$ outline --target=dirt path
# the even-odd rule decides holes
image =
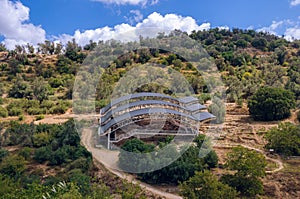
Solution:
[[[134,177],[118,170],[114,169],[112,169],[108,166],[104,164],[108,170],[119,177],[128,181],[134,184],[137,184],[141,186],[142,188],[147,190],[155,194],[165,198],[168,199],[183,199],[180,196],[169,193],[168,193],[157,188],[147,184],[134,179]],[[87,148],[87,150],[91,152],[96,161],[97,161],[101,163],[104,161],[102,161],[101,150],[98,149],[93,146],[92,138],[93,134],[91,129],[85,129],[83,133],[82,132],[81,140],[82,144]]]
[[[279,167],[275,169],[270,171],[266,171],[266,173],[270,174],[275,173],[281,171],[284,167],[284,165],[281,159],[278,159],[272,158],[266,155],[266,152],[260,149],[243,144],[227,144],[225,145],[216,145],[213,147],[220,148],[218,147],[223,148],[232,148],[237,146],[241,146],[251,150],[253,150],[264,155],[266,159],[271,161],[275,163]]]

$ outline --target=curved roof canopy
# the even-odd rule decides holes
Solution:
[[[192,120],[198,122],[200,122],[215,118],[215,116],[207,112],[201,112],[201,110],[206,109],[206,106],[199,104],[197,98],[191,96],[178,99],[164,94],[143,92],[144,93],[136,93],[129,95],[124,96],[112,101],[110,104],[100,110],[101,116],[100,132],[102,133],[107,131],[110,128],[119,123],[127,120],[127,121],[138,116],[157,114],[166,115],[174,115]],[[135,101],[130,101],[131,99],[135,99]],[[129,121],[128,124],[133,123]]]
[[[125,120],[129,120],[128,119],[147,114],[147,115],[156,114],[170,114],[177,115],[181,117],[183,117],[196,121],[202,121],[210,119],[214,119],[216,117],[211,114],[207,112],[202,112],[194,116],[189,115],[175,110],[164,108],[146,108],[144,109],[140,109],[125,113],[111,120],[103,126],[101,128],[101,132],[105,132],[106,131],[114,125]]]
[[[133,99],[147,97],[152,97],[163,98],[175,101],[179,101],[178,99],[164,94],[156,93],[142,92],[140,93],[136,93],[124,96],[121,97],[112,101],[111,102],[110,104],[105,107],[101,109],[101,113],[105,113],[107,111],[112,107],[117,105],[125,101],[127,101]]]

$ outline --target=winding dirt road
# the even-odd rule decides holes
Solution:
[[[278,159],[272,158],[266,155],[266,152],[260,149],[254,148],[256,147],[251,147],[247,145],[243,144],[229,144],[225,145],[221,145],[219,146],[217,145],[213,147],[230,148],[232,148],[237,146],[241,146],[248,149],[253,150],[264,155],[266,159],[271,161],[275,163],[279,167],[275,169],[270,171],[266,171],[266,173],[270,174],[275,173],[281,171],[284,167],[284,165],[281,159]]]
[[[132,176],[118,170],[112,169],[107,165],[103,165],[112,173],[116,175],[121,178],[133,183],[134,184],[138,184],[142,188],[162,197],[168,199],[182,199],[182,197],[180,196],[169,193],[166,192],[147,184],[139,181],[133,178]],[[91,129],[85,129],[82,133],[81,140],[82,144],[86,147],[87,150],[91,152],[95,160],[103,164],[103,152],[93,146],[93,134]]]

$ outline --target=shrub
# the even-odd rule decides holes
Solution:
[[[8,110],[9,117],[10,116],[18,116],[22,114],[22,109],[17,107],[12,107],[12,108]]]
[[[226,108],[223,101],[221,101],[223,100],[217,97],[214,97],[212,101],[213,103],[209,106],[209,110],[212,114],[216,116],[216,120],[214,120],[214,122],[219,123],[223,123],[225,120]]]
[[[35,133],[33,136],[33,143],[34,147],[39,147],[48,145],[50,142],[51,138],[49,134],[45,132],[40,132],[42,133]]]
[[[211,100],[211,94],[207,93],[201,93],[201,94],[198,98],[200,103],[203,104],[204,104],[209,100]]]
[[[44,119],[44,115],[37,115],[36,117],[36,121]]]
[[[181,184],[180,187],[181,195],[185,197],[183,198],[198,199],[217,198],[221,198],[232,199],[237,198],[237,191],[229,186],[219,181],[217,177],[213,175],[210,171],[205,171],[203,172],[196,172],[195,175],[188,180]]]
[[[55,107],[55,103],[52,101],[48,100],[45,100],[40,104],[40,108],[44,108],[48,110],[52,108],[54,105]]]
[[[45,114],[46,113],[46,109],[34,108],[29,108],[27,111],[28,114],[30,115],[34,115]]]
[[[4,118],[8,116],[8,110],[7,112],[6,108],[0,106],[0,117],[3,117]]]
[[[20,115],[18,118],[19,121],[23,121],[24,119],[24,115]]]
[[[4,149],[0,149],[0,161],[1,163],[2,159],[6,157],[9,153],[8,151]]]
[[[255,151],[239,146],[232,149],[232,152],[228,153],[225,165],[226,168],[232,171],[235,171],[235,174],[227,174],[221,177],[221,182],[225,183],[234,188],[241,193],[242,196],[254,197],[258,194],[263,194],[263,186],[262,182],[260,178],[265,176],[265,172],[266,162],[265,157],[261,154]]]
[[[23,157],[25,160],[29,160],[31,156],[33,150],[31,149],[33,148],[25,147],[19,151],[18,154],[18,155]]]
[[[291,123],[282,123],[277,127],[273,127],[275,128],[270,129],[266,135],[266,139],[268,140],[268,144],[266,146],[267,149],[272,149],[277,153],[281,154],[285,156],[289,156],[293,155],[296,156],[300,155],[300,136],[299,134],[300,130],[300,126],[295,125]]]
[[[49,110],[50,114],[63,114],[67,111],[68,107],[61,105],[57,105],[53,107]]]
[[[49,81],[49,85],[53,88],[57,88],[64,85],[64,83],[62,79],[56,78],[51,78]]]
[[[261,88],[252,96],[248,102],[249,111],[252,116],[255,120],[268,121],[281,120],[289,117],[291,114],[290,110],[295,107],[296,103],[294,94],[291,92],[287,90],[280,88],[265,87]]]
[[[42,148],[37,149],[34,154],[34,161],[35,159],[38,163],[42,163],[48,160],[49,160],[49,159],[51,156],[53,152],[52,152],[50,148],[44,147],[40,147]]]
[[[22,107],[27,108],[27,109],[30,108],[34,108],[39,107],[39,101],[37,100],[24,100]]]

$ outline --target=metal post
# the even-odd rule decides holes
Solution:
[[[109,151],[110,147],[110,138],[111,130],[110,128],[108,134],[108,139],[107,148]]]

